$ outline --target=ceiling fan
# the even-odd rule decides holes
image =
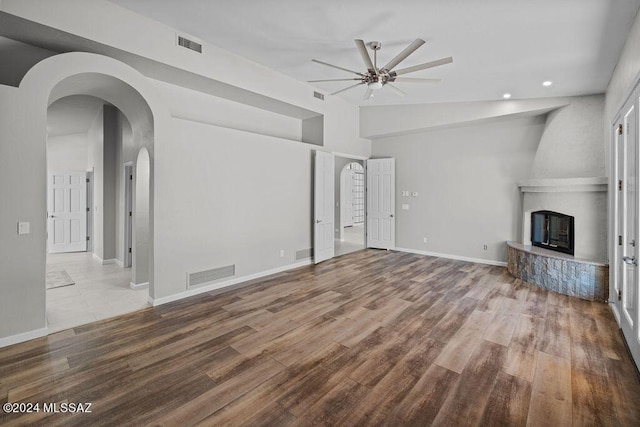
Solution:
[[[417,83],[431,83],[441,81],[438,79],[432,79],[401,77],[399,76],[417,71],[448,64],[453,62],[453,58],[449,57],[397,70],[393,69],[426,42],[419,38],[414,41],[388,63],[382,67],[377,67],[377,53],[381,48],[381,43],[376,41],[368,43],[369,48],[373,51],[373,62],[367,50],[366,46],[363,40],[359,39],[354,40],[357,48],[367,68],[366,72],[362,73],[314,59],[311,61],[327,66],[349,72],[359,76],[355,78],[345,79],[334,79],[312,80],[308,82],[356,81],[357,83],[332,93],[334,95],[362,85],[368,85],[363,99],[367,100],[371,98],[376,90],[387,87],[397,94],[402,96],[406,93],[390,83],[396,82]]]

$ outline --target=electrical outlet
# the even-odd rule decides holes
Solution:
[[[488,250],[488,245],[484,244],[483,248],[484,250]]]
[[[410,207],[409,204],[402,204],[401,206],[402,210],[409,210]]]
[[[424,237],[423,240],[424,243],[427,243],[428,240],[427,237]]]
[[[285,256],[285,252],[284,249],[281,249],[280,252],[280,257],[284,257]]]

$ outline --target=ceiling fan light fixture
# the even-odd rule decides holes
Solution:
[[[378,81],[368,82],[368,88],[375,90],[381,89],[383,85],[382,82]]]

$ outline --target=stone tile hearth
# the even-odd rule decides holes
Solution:
[[[609,296],[608,264],[578,259],[568,255],[558,253],[544,249],[514,242],[507,242],[507,270],[514,276],[522,280],[545,289],[587,300],[605,302]]]

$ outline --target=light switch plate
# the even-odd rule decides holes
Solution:
[[[402,204],[402,210],[409,210],[409,204]]]
[[[18,233],[19,235],[28,234],[30,233],[30,222],[18,222]]]

